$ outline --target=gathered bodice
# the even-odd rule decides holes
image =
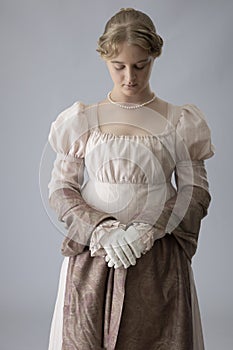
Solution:
[[[61,113],[52,124],[49,137],[49,141],[53,148],[58,154],[57,162],[63,162],[63,166],[70,170],[69,163],[77,163],[77,174],[73,171],[69,176],[70,180],[64,185],[74,189],[82,168],[84,169],[84,184],[79,188],[83,198],[91,206],[103,212],[110,213],[124,223],[131,221],[155,222],[163,209],[165,202],[175,194],[177,189],[172,182],[172,175],[177,168],[179,187],[187,184],[201,186],[208,190],[205,173],[202,161],[214,155],[214,148],[211,142],[210,131],[203,114],[195,105],[187,104],[182,106],[178,106],[168,103],[168,111],[166,117],[146,107],[140,110],[139,114],[134,114],[132,119],[133,126],[139,122],[139,127],[148,131],[145,135],[116,135],[110,132],[103,132],[99,126],[97,109],[93,107],[89,108],[81,102],[77,102]],[[57,174],[58,181],[49,183],[50,194],[57,189],[64,186],[62,174]],[[160,119],[164,120],[165,128],[156,132],[156,123]],[[124,116],[117,110],[117,117],[124,122]]]
[[[91,205],[99,209],[117,216],[121,222],[127,223],[143,211],[149,222],[155,218],[156,212],[159,216],[164,203],[174,194],[175,190],[171,182],[171,178],[175,165],[175,129],[168,118],[166,127],[163,132],[157,135],[115,135],[109,132],[102,132],[98,124],[90,131],[85,150],[85,166],[88,178],[82,190],[82,194],[85,200]],[[149,212],[153,213],[153,217],[150,217]]]

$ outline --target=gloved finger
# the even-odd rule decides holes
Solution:
[[[114,268],[118,268],[118,267],[122,266],[122,264],[118,258],[117,264],[116,262],[115,264],[113,260],[111,260],[111,259],[108,254],[107,256],[106,254],[105,259],[105,260],[108,264],[107,263],[108,267],[113,267],[114,265]]]
[[[111,260],[108,254],[105,256],[105,261],[108,262]]]
[[[115,265],[118,261],[118,257],[115,253],[114,249],[110,247],[105,247],[105,252],[106,250],[107,256],[108,256],[110,260],[108,261],[112,260],[112,261]]]
[[[111,259],[108,263],[108,267],[112,267],[116,265],[114,263]]]
[[[111,260],[109,260],[108,265],[108,267],[113,267],[113,265],[115,269],[120,267],[123,266],[123,265],[119,259],[118,262],[114,264],[115,263]]]
[[[129,244],[130,247],[133,253],[136,258],[140,258],[142,253],[143,250],[144,252],[144,248],[145,248],[143,243],[139,240],[135,241],[134,241]]]
[[[114,245],[113,249],[114,249],[115,254],[126,269],[127,268],[130,266],[130,262],[129,261],[122,250],[122,248],[118,245]],[[117,263],[116,261],[115,265]]]
[[[115,242],[109,245],[108,248],[106,245],[105,250],[106,252],[112,261],[113,261],[114,265],[118,266],[119,262],[125,266],[126,267],[130,266],[129,265],[129,262],[123,252],[118,241],[115,241]],[[124,243],[125,245],[125,242]]]
[[[127,243],[123,240],[117,243],[119,243],[119,245],[114,247],[115,254],[117,255],[120,261],[121,261],[125,268],[127,268],[131,265],[135,265],[136,264],[136,260],[132,253],[132,252]]]
[[[136,263],[136,258],[130,247],[124,239],[123,238],[121,247],[130,264],[133,265],[137,264]]]
[[[114,265],[114,268],[118,268],[122,266],[123,266],[120,260],[118,260],[118,261],[115,265],[113,261],[113,259],[112,261],[108,255],[106,255],[105,260],[108,264],[108,267],[113,267]]]

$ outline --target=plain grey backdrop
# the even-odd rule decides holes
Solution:
[[[41,159],[51,123],[61,111],[77,100],[92,103],[104,98],[112,86],[106,67],[95,50],[97,40],[109,18],[122,7],[134,7],[148,13],[154,21],[158,31],[164,40],[163,55],[155,62],[150,85],[158,96],[175,104],[194,103],[204,112],[212,131],[212,140],[216,148],[216,155],[206,162],[212,198],[209,214],[203,221],[197,253],[193,260],[193,266],[201,311],[206,346],[208,350],[230,350],[233,346],[233,327],[232,234],[232,150],[233,113],[232,82],[233,62],[232,39],[233,31],[232,24],[233,0],[162,0],[126,1],[100,0],[96,1],[86,0],[0,0],[1,63],[0,67],[1,87],[1,232],[0,254],[1,282],[0,314],[1,350],[47,350],[50,326],[56,295],[62,257],[60,247],[63,238],[51,221],[42,200],[39,179]]]

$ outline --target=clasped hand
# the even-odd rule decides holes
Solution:
[[[128,268],[131,265],[136,265],[136,259],[141,257],[141,255],[145,248],[145,246],[141,239],[139,232],[133,226],[129,226],[127,230],[120,228],[116,228],[102,236],[99,242],[105,250],[107,254],[105,257],[106,262],[107,262],[109,267],[120,268],[118,267],[124,266],[124,268]]]

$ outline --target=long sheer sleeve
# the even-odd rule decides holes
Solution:
[[[149,225],[147,231],[143,238],[146,244],[146,248],[145,253],[150,250],[156,240],[162,238],[167,234],[172,234],[183,249],[188,258],[191,260],[196,251],[201,221],[207,214],[211,198],[205,165],[205,160],[214,155],[214,147],[211,142],[211,134],[204,115],[199,108],[191,104],[187,104],[179,107],[179,117],[176,125],[175,156],[175,178],[177,189],[176,194],[167,201],[164,206],[161,214],[151,228]],[[140,228],[141,223],[135,223],[135,226]]]
[[[89,245],[90,236],[92,232],[99,223],[107,219],[114,219],[111,215],[97,210],[88,205],[81,196],[80,190],[84,180],[85,154],[85,148],[89,133],[88,128],[88,123],[84,111],[84,105],[80,102],[76,102],[70,107],[63,111],[52,124],[49,135],[49,142],[53,149],[57,154],[53,169],[51,175],[51,179],[48,185],[49,191],[49,201],[50,205],[55,211],[58,216],[58,220],[64,222],[68,233],[62,243],[61,251],[64,256],[71,256],[79,254]]]
[[[207,214],[211,198],[205,165],[205,160],[214,155],[214,147],[211,142],[211,134],[204,115],[199,108],[192,104],[188,104],[181,107],[180,117],[176,126],[176,158],[175,177],[177,188],[177,194],[166,202],[164,209],[159,219],[155,225],[155,229],[162,230],[166,233],[173,234],[185,252],[188,258],[191,260],[197,249],[198,238],[201,225],[201,221]]]

